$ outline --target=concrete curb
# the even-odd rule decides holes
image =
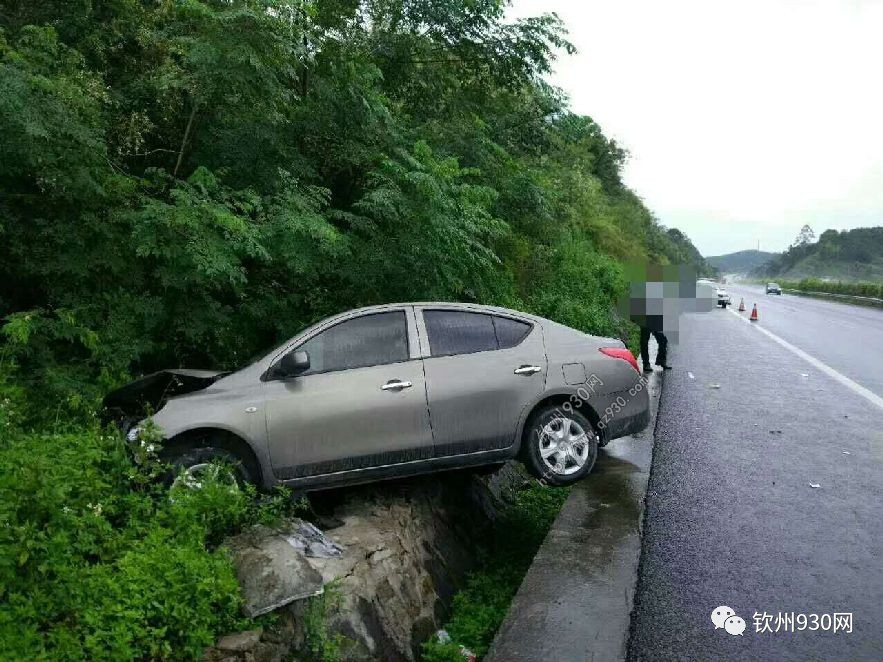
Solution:
[[[653,372],[648,381],[651,412],[650,424],[641,434],[613,441],[601,451],[595,468],[588,478],[574,486],[529,569],[485,658],[485,662],[616,661],[625,660],[639,566],[646,491],[652,462],[653,442],[663,378],[661,372]]]

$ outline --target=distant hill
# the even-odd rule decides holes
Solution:
[[[883,282],[883,226],[845,231],[827,230],[821,234],[818,242],[793,247],[753,270],[751,274],[758,277],[777,277],[790,280],[813,278],[848,281]]]
[[[764,264],[778,255],[777,253],[754,250],[744,250],[728,254],[709,257],[705,260],[722,274],[731,273],[748,273]]]

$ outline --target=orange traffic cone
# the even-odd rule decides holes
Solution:
[[[738,309],[739,312],[743,312],[745,311],[744,298],[742,298],[741,297],[740,302]]]
[[[758,314],[756,302],[754,305],[749,319],[753,322],[757,322],[758,320]]]

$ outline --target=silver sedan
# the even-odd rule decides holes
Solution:
[[[163,453],[177,470],[177,480],[198,481],[201,472],[217,472],[218,460],[229,469],[230,478],[269,487],[279,484],[310,489],[458,468],[495,464],[518,456],[533,474],[553,485],[570,484],[589,473],[601,444],[642,430],[649,421],[648,393],[634,357],[619,340],[592,336],[539,317],[503,308],[453,303],[412,303],[386,305],[350,311],[319,322],[243,369],[232,373],[192,370],[167,370],[149,375],[106,396],[105,404],[126,426],[130,442],[138,442],[145,410],[154,411],[153,420],[164,432]]]

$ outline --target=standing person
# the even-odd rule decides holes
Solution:
[[[667,350],[668,340],[662,329],[662,315],[647,315],[643,323],[639,322],[640,328],[640,355],[642,360],[644,372],[652,372],[653,369],[650,363],[649,348],[649,340],[651,333],[654,337],[658,345],[656,360],[655,364],[665,370],[669,370],[672,368],[667,363]]]
[[[629,295],[620,299],[620,309],[628,314],[631,320],[640,327],[640,354],[644,372],[652,372],[649,350],[649,339],[651,334],[655,337],[658,347],[655,364],[665,370],[672,369],[667,363],[668,338],[667,332],[674,334],[673,341],[677,342],[677,320],[685,297],[695,298],[695,278],[691,269],[683,265],[663,265],[643,263],[629,266]]]
[[[667,361],[667,355],[669,336],[675,344],[679,340],[678,317],[682,312],[710,312],[715,299],[706,292],[697,292],[695,265],[662,265],[644,262],[626,265],[626,275],[629,281],[628,291],[619,298],[619,312],[640,327],[640,354],[644,372],[652,372],[649,351],[649,341],[651,334],[656,338],[658,349],[655,364],[665,370],[672,370]]]

